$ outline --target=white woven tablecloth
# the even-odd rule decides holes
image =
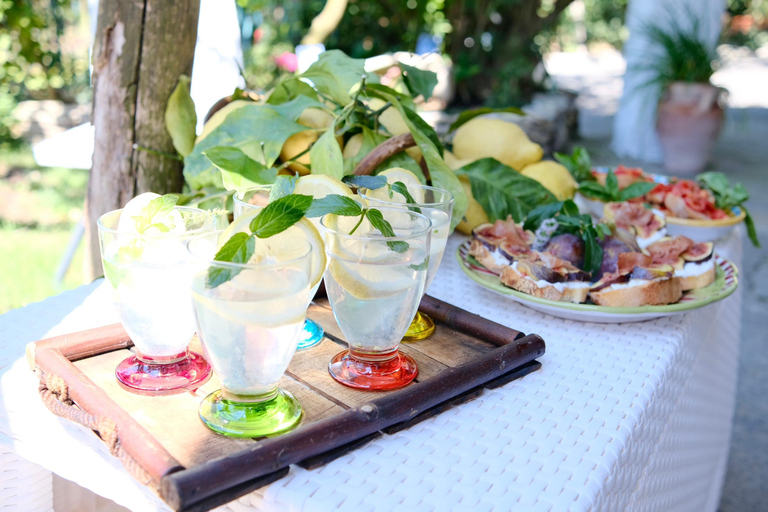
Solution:
[[[719,303],[685,314],[642,323],[610,325],[573,322],[538,313],[479,287],[464,276],[453,255],[463,237],[453,235],[429,294],[516,329],[542,335],[548,345],[541,370],[396,434],[383,437],[312,472],[294,466],[287,477],[231,503],[221,510],[314,511],[337,509],[357,512],[412,507],[418,510],[630,511],[713,511],[717,508],[726,464],[735,396],[741,313],[741,291]],[[36,379],[23,360],[24,345],[36,339],[117,322],[106,288],[98,282],[0,316],[0,459],[3,463],[0,504],[26,503],[17,510],[47,510],[50,502],[50,480],[33,472],[20,456],[133,510],[166,510],[161,500],[133,481],[92,432],[51,415],[38,399]],[[737,230],[716,250],[739,265],[743,235]],[[38,498],[23,501],[35,485]]]

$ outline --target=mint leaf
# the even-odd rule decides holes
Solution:
[[[408,265],[408,268],[410,268],[415,271],[422,271],[427,269],[429,264],[429,257],[427,257],[422,263],[418,264],[414,264]]]
[[[393,191],[403,196],[408,204],[416,204],[415,200],[409,192],[406,186],[403,182],[398,181],[390,186],[390,198],[392,190]],[[409,207],[409,211],[410,210],[417,213],[423,213],[419,207]]]
[[[305,214],[312,204],[313,197],[305,195],[293,194],[281,198],[271,203],[266,207],[251,221],[250,228],[253,234],[259,238],[268,238],[285,230],[297,223]]]
[[[375,209],[369,209],[365,214],[373,226],[381,232],[384,237],[394,237],[396,236],[389,222],[385,219],[380,211]],[[401,241],[386,241],[387,245],[390,250],[398,253],[402,253],[408,250],[409,246],[407,242]]]
[[[334,214],[344,216],[357,216],[362,215],[362,208],[358,202],[351,198],[336,194],[331,194],[322,198],[313,200],[309,209],[305,212],[305,216],[309,218],[320,217],[329,214]]]
[[[342,178],[342,182],[350,186],[354,186],[360,188],[365,188],[371,190],[375,190],[387,186],[387,180],[385,176],[355,175],[347,175]]]
[[[250,158],[238,148],[229,146],[215,146],[204,151],[203,155],[208,158],[215,167],[221,171],[223,185],[225,189],[240,192],[256,186],[273,183],[277,174],[275,168],[268,168],[259,162]]]
[[[280,175],[276,177],[273,185],[270,190],[269,201],[273,202],[283,197],[293,194],[297,180],[298,182],[298,176],[284,175]]]
[[[255,251],[255,237],[246,233],[236,233],[221,247],[214,257],[216,261],[239,263],[247,263]],[[214,288],[234,278],[242,269],[236,268],[230,268],[213,266],[209,268],[206,278],[206,286],[209,288]]]
[[[136,231],[141,234],[145,233],[150,227],[157,227],[157,224],[162,224],[174,209],[179,198],[175,195],[170,194],[166,194],[150,201],[140,212],[138,216],[132,216],[136,223]]]
[[[400,62],[399,65],[403,74],[403,78],[407,88],[412,94],[414,98],[420,95],[423,95],[425,101],[429,100],[435,87],[438,83],[437,74],[431,71],[422,70],[418,68]]]
[[[626,201],[633,198],[642,197],[656,187],[658,183],[652,182],[635,182],[620,191],[618,197],[618,201]]]

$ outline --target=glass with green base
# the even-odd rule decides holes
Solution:
[[[192,295],[199,336],[208,358],[221,384],[221,389],[208,395],[199,406],[199,415],[204,424],[213,431],[227,436],[247,438],[274,436],[292,429],[299,423],[302,412],[300,404],[289,392],[279,388],[278,383],[296,350],[305,320],[310,291],[311,245],[304,241],[297,241],[295,249],[290,253],[281,252],[279,257],[268,254],[258,263],[241,264],[213,261],[218,239],[208,236],[191,240],[187,248],[193,255],[206,261],[206,270],[195,276],[192,286]],[[210,276],[225,274],[231,279],[219,284]],[[262,241],[256,238],[257,252]]]
[[[409,185],[407,190],[416,201],[411,204],[405,203],[405,197],[393,190],[391,196],[386,188],[374,190],[363,190],[359,193],[365,198],[369,206],[376,208],[385,207],[394,207],[402,209],[410,209],[427,217],[432,223],[431,246],[426,277],[425,293],[436,274],[443,256],[450,231],[450,227],[454,198],[451,193],[443,189],[422,185]],[[402,341],[410,342],[422,340],[432,335],[435,329],[435,324],[433,319],[427,315],[417,311]]]
[[[249,211],[263,208],[269,204],[269,197],[272,185],[264,185],[252,188],[233,194],[234,208],[234,218],[238,218],[241,215]],[[321,342],[324,336],[324,329],[317,323],[310,319],[306,319],[300,338],[298,346],[298,350],[309,348],[316,345]],[[319,282],[311,291],[311,299],[315,295],[320,284]],[[310,218],[316,226],[318,221]],[[319,231],[322,235],[322,231],[318,228]]]

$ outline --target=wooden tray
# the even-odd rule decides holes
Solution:
[[[426,340],[401,345],[401,350],[416,359],[420,370],[417,380],[401,390],[369,393],[337,384],[326,371],[330,358],[347,347],[326,299],[320,297],[310,308],[307,315],[324,327],[327,336],[320,344],[296,353],[279,385],[295,395],[305,410],[299,428],[278,437],[254,440],[228,438],[209,431],[198,418],[197,408],[202,398],[220,387],[216,376],[198,390],[170,396],[149,397],[133,394],[119,387],[113,372],[118,362],[128,356],[132,342],[120,324],[30,343],[27,349],[29,363],[41,380],[40,392],[46,405],[55,413],[83,424],[94,430],[137,479],[157,492],[176,511],[209,510],[287,475],[291,463],[307,468],[317,467],[385,433],[390,434],[435,415],[453,405],[472,399],[486,388],[493,388],[537,370],[542,365],[534,360],[545,352],[545,342],[537,335],[525,335],[425,295],[419,310],[432,316],[438,325],[434,334]],[[192,347],[201,349],[195,337]]]

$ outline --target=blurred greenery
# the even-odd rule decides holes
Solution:
[[[768,0],[728,0],[728,20],[723,38],[725,43],[741,46],[754,50],[768,43]]]

